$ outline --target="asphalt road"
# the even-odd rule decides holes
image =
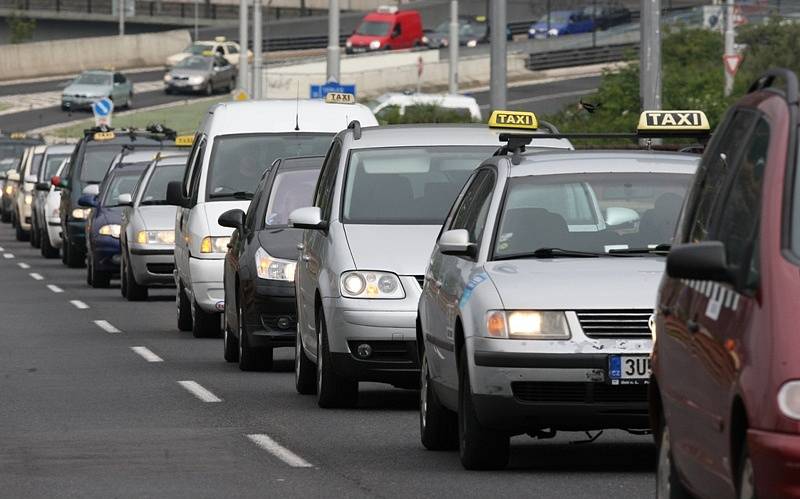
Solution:
[[[60,91],[72,81],[73,77],[61,76],[63,77],[41,79],[34,81],[0,84],[0,96],[28,94],[53,91]],[[162,68],[157,70],[151,70],[135,72],[122,72],[134,83],[148,82],[162,79],[165,72]]]
[[[350,410],[321,410],[312,398],[294,392],[291,348],[277,354],[276,372],[244,373],[223,361],[221,339],[197,340],[175,328],[174,290],[153,292],[148,303],[123,302],[118,287],[99,291],[85,286],[85,270],[68,269],[58,260],[45,260],[26,243],[15,242],[9,225],[0,226],[0,308],[4,316],[0,328],[0,483],[4,497],[443,497],[519,497],[588,498],[653,497],[655,451],[650,438],[609,431],[593,443],[570,443],[585,438],[583,434],[564,434],[552,440],[537,441],[524,436],[513,438],[510,469],[498,472],[467,472],[461,467],[456,453],[424,451],[418,439],[417,392],[364,383],[358,408]],[[178,382],[197,382],[220,401],[205,403]],[[261,447],[247,437],[260,434]]]

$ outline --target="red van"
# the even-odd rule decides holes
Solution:
[[[800,498],[800,182],[798,159],[798,129],[800,110],[797,76],[789,70],[777,69],[765,73],[742,99],[730,108],[706,149],[684,207],[674,240],[658,295],[653,326],[654,343],[650,397],[652,423],[658,446],[657,491],[658,498],[698,496],[708,498]]]
[[[346,42],[346,50],[348,54],[371,51],[411,48],[422,45],[423,30],[420,12],[413,10],[407,10],[399,11],[397,7],[380,7],[377,11],[368,13]]]

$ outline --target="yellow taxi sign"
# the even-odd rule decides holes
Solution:
[[[685,133],[706,133],[710,132],[710,127],[709,122],[704,112],[697,110],[657,110],[655,111],[645,111],[641,113],[639,123],[637,129],[640,133],[654,133],[665,134],[674,133],[678,134]]]
[[[325,102],[333,104],[355,104],[356,100],[354,95],[350,93],[330,92],[325,95]]]
[[[521,130],[538,130],[538,120],[533,112],[514,111],[494,110],[488,122],[490,128],[516,129]]]
[[[194,137],[193,135],[182,135],[175,138],[175,145],[181,147],[190,147],[193,145]]]
[[[26,134],[22,132],[14,132],[10,134],[10,138],[15,140],[19,140],[27,138]]]
[[[214,39],[216,42],[221,43],[225,42],[226,41],[226,37],[224,36],[216,36]]]
[[[480,15],[478,16],[476,16],[475,19],[478,22],[485,22],[487,18],[485,17],[487,16]]]
[[[93,135],[93,139],[97,141],[111,140],[115,138],[115,133],[110,131],[105,131],[107,132],[97,132]]]
[[[249,95],[245,90],[241,89],[238,89],[234,91],[233,96],[233,100],[236,101],[244,101],[250,99]]]
[[[202,53],[203,56],[210,57],[215,55],[215,52],[212,50],[204,50]]]

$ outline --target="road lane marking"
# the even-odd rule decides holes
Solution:
[[[188,391],[204,402],[211,403],[217,402],[221,402],[222,400],[205,388],[196,382],[191,380],[186,380],[182,381],[177,382]]]
[[[18,262],[18,266],[23,269],[29,269],[30,267],[30,265],[24,262]]]
[[[6,250],[2,247],[0,247],[0,252],[4,252]]]
[[[306,468],[314,466],[302,458],[288,449],[275,442],[271,437],[265,434],[247,434],[247,438],[257,445],[282,461],[292,467]]]
[[[118,329],[106,320],[94,320],[93,322],[99,327],[108,333],[114,334],[123,332]]]
[[[87,304],[79,300],[70,300],[70,303],[74,306],[79,309],[88,309],[89,307]]]
[[[130,348],[136,353],[149,362],[163,362],[163,359],[161,358],[146,347],[142,346],[135,346]]]
[[[3,257],[7,259],[13,259],[14,257],[15,256],[11,253],[3,253]]]
[[[44,279],[44,278],[41,274],[34,272],[33,272],[29,274],[32,279],[40,281]]]
[[[63,293],[63,289],[57,286],[52,284],[48,284],[47,286],[52,292],[57,293]]]

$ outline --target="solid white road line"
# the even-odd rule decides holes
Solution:
[[[89,307],[87,304],[79,300],[70,300],[70,303],[74,306],[79,309],[88,309]]]
[[[177,382],[182,386],[188,391],[194,395],[199,399],[205,402],[211,403],[216,402],[221,402],[222,400],[205,388],[196,382],[191,380],[186,380]]]
[[[298,467],[303,468],[312,467],[314,466],[288,449],[275,442],[271,437],[265,434],[248,434],[247,437],[258,446],[292,467]]]
[[[122,332],[106,320],[94,320],[93,322],[99,327],[108,333],[114,334],[116,333],[120,333]]]
[[[18,266],[23,269],[29,269],[30,267],[30,265],[24,262],[18,262]]]
[[[149,362],[163,362],[163,359],[161,358],[146,347],[142,346],[135,346],[130,348],[139,355]]]
[[[33,272],[29,274],[31,278],[32,278],[35,280],[40,281],[44,279],[44,278],[41,274]]]
[[[14,257],[15,256],[11,253],[3,253],[3,257],[7,259],[13,259]]]
[[[57,293],[63,293],[63,289],[57,286],[52,284],[48,284],[47,286],[52,292]]]

